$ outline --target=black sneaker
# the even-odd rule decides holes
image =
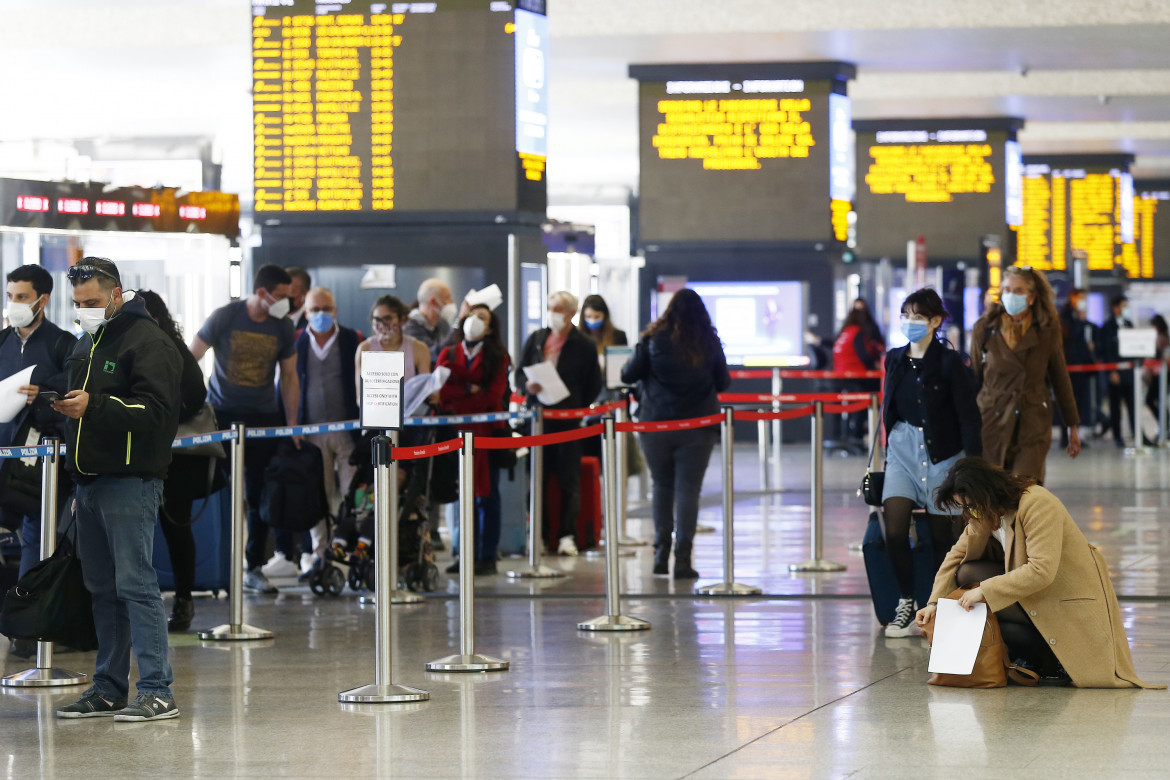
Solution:
[[[10,645],[9,654],[17,658],[28,659],[36,655],[37,649],[37,642],[32,640],[20,639],[13,639]]]
[[[176,596],[173,605],[172,613],[168,621],[168,632],[175,633],[188,631],[194,615],[194,607],[192,597],[180,597]]]
[[[669,576],[669,565],[667,561],[656,561],[653,567],[652,574],[656,576]]]
[[[175,718],[180,714],[173,698],[166,698],[148,694],[140,694],[137,698],[114,715],[115,722],[137,722],[151,720],[161,720]]]
[[[911,628],[914,624],[915,612],[913,598],[899,598],[894,619],[886,626],[885,635],[892,638],[907,637],[912,635]]]
[[[127,702],[123,700],[119,701],[107,701],[95,692],[91,690],[86,692],[78,701],[56,710],[56,717],[66,719],[72,719],[102,717],[113,717],[126,706]]]
[[[679,580],[688,580],[699,579],[700,575],[697,571],[693,569],[689,563],[680,563],[676,561],[672,579]]]

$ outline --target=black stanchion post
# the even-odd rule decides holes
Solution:
[[[392,593],[397,582],[397,545],[389,544],[396,530],[393,522],[393,497],[397,496],[396,468],[394,464],[391,439],[383,434],[372,439],[372,454],[375,473],[375,588],[376,595],[375,683],[339,693],[338,700],[342,703],[403,703],[429,700],[429,692],[392,683],[392,661],[393,625],[390,607],[393,601],[388,595]]]
[[[796,572],[828,573],[844,571],[846,567],[837,563],[823,559],[823,489],[824,451],[823,402],[818,400],[813,403],[812,432],[811,541],[811,558],[801,563],[789,565],[789,571]]]
[[[606,572],[606,615],[579,623],[577,629],[585,631],[628,631],[650,629],[650,623],[640,619],[621,615],[620,594],[619,544],[607,544],[605,548]],[[618,535],[618,519],[616,477],[614,466],[616,455],[616,440],[613,416],[606,416],[604,420],[604,435],[602,446],[603,499],[605,534],[608,539],[616,539]]]
[[[762,592],[758,587],[736,583],[734,579],[734,539],[733,520],[734,498],[734,413],[732,407],[725,407],[721,430],[721,449],[723,477],[723,557],[724,567],[723,582],[708,586],[697,588],[695,592],[705,595],[756,595]]]
[[[41,531],[40,546],[41,561],[49,558],[55,551],[57,544],[58,488],[58,473],[60,461],[60,439],[48,436],[42,443],[50,447],[50,453],[42,459]],[[58,687],[84,684],[90,680],[87,675],[53,667],[53,643],[41,641],[37,646],[36,667],[1,678],[0,685],[7,687]]]
[[[426,670],[436,672],[472,672],[505,671],[509,669],[509,662],[475,652],[474,622],[474,573],[476,525],[474,503],[473,433],[463,432],[459,459],[460,567],[459,571],[460,587],[459,601],[460,609],[460,652],[426,664]]]
[[[566,575],[562,572],[542,564],[543,540],[542,535],[543,497],[543,445],[535,445],[529,448],[529,461],[531,478],[528,526],[528,567],[505,572],[508,578],[558,578]],[[537,436],[543,435],[543,407],[537,406],[534,410],[532,425],[532,435]]]
[[[246,427],[238,422],[233,424],[233,437],[230,447],[231,485],[231,524],[229,596],[229,623],[198,633],[200,639],[212,641],[241,641],[271,639],[273,632],[243,623],[243,578],[245,563],[246,506],[244,472]]]

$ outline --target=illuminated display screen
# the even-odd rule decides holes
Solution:
[[[257,217],[279,217],[282,221],[337,222],[340,215],[433,212],[521,211],[545,212],[548,27],[542,0],[438,0],[434,2],[314,2],[310,0],[253,0],[254,203]]]
[[[849,139],[851,113],[844,86],[853,73],[852,66],[839,63],[790,63],[786,64],[630,66],[630,76],[639,80],[640,156],[639,241],[644,242],[819,242],[846,239],[853,194],[852,148]]]
[[[1115,265],[1122,265],[1130,276],[1143,276],[1141,265],[1132,248],[1125,249],[1134,242],[1134,189],[1128,167],[1132,160],[1130,155],[1065,155],[1061,156],[1030,156],[1023,158],[1023,221],[1016,231],[1017,262],[1043,270],[1067,270],[1072,252],[1085,251],[1090,271],[1113,271]]]
[[[904,258],[908,241],[924,236],[929,258],[960,259],[978,257],[980,240],[987,235],[1005,236],[1008,225],[1020,223],[1022,185],[1016,132],[1024,123],[1015,117],[972,120],[879,120],[855,122],[859,190],[857,196],[859,254],[867,258]]]
[[[1134,182],[1135,195],[1133,202],[1134,224],[1134,243],[1123,245],[1123,263],[1128,270],[1132,267],[1136,267],[1141,278],[1163,278],[1170,275],[1170,180],[1149,180]]]
[[[747,366],[798,366],[807,364],[810,360],[804,355],[803,326],[805,320],[804,287],[801,281],[781,282],[688,282],[687,286],[702,298],[720,338],[729,364]]]

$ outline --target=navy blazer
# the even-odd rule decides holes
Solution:
[[[958,352],[945,346],[935,338],[930,344],[921,364],[921,384],[925,442],[931,463],[939,463],[963,450],[969,456],[982,456],[981,416],[976,400],[977,390],[975,377]],[[900,382],[913,382],[917,379],[908,359],[909,345],[889,350],[886,356],[883,410],[883,421],[888,435],[900,419],[895,401]]]

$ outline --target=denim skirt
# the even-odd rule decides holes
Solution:
[[[963,451],[936,464],[931,463],[925,442],[923,429],[900,420],[888,435],[883,500],[895,497],[904,497],[912,500],[931,514],[946,515],[961,515],[961,509],[947,510],[935,506],[935,498],[938,488],[956,461],[965,456]]]

